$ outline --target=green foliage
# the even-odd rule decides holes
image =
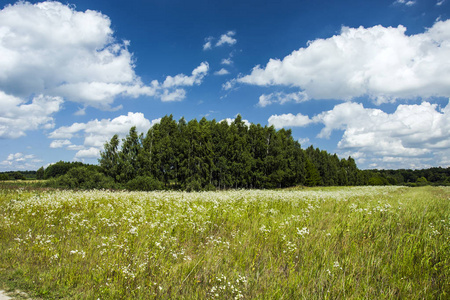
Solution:
[[[298,185],[354,185],[368,183],[362,177],[352,158],[340,160],[335,156],[311,147],[302,151],[300,144],[293,139],[291,130],[282,129],[277,131],[274,127],[270,127],[252,124],[246,125],[239,114],[229,125],[226,120],[218,123],[214,120],[210,121],[203,117],[199,122],[195,119],[186,122],[183,118],[176,122],[171,115],[162,118],[159,124],[152,126],[146,134],[138,134],[135,127],[131,128],[120,149],[117,135],[113,136],[110,142],[106,143],[99,162],[104,173],[119,183],[124,184],[133,190],[138,189],[137,183],[145,180],[141,178],[134,180],[139,176],[151,178],[162,184],[164,189],[182,189],[190,191],[236,188],[280,188]],[[154,185],[148,188],[153,189]]]
[[[26,180],[26,177],[20,172],[17,171],[12,173],[11,172],[10,177],[14,180]]]
[[[255,191],[241,190],[193,193],[177,192],[146,192],[74,191],[0,190],[0,285],[9,290],[22,290],[34,299],[318,299],[449,299],[450,255],[448,238],[450,233],[450,187],[371,187],[307,188],[300,190]]]
[[[108,189],[116,187],[113,178],[108,177],[94,168],[90,168],[85,166],[71,168],[66,174],[65,174],[58,177],[54,179],[49,180],[46,184],[46,186],[55,187],[64,187],[76,189]]]
[[[450,185],[450,167],[446,168],[436,167],[438,168],[433,168],[418,170],[408,170],[404,169],[394,170],[366,170],[362,173],[369,177],[381,177],[386,179],[390,184],[414,186],[433,185]]]
[[[389,185],[389,183],[387,179],[379,176],[374,176],[376,177],[371,177],[368,182],[369,185],[380,186],[385,185]]]
[[[36,172],[36,179],[39,180],[45,179],[44,178],[44,176],[45,172],[44,167],[40,167]]]
[[[104,147],[104,151],[100,153],[101,158],[100,159],[101,164],[104,173],[110,177],[115,179],[119,174],[119,162],[118,151],[119,141],[118,136],[116,133],[111,139],[109,143],[105,143]]]
[[[68,162],[60,161],[47,167],[44,172],[44,179],[46,179],[55,178],[65,174],[72,168],[84,166],[84,164],[80,162]]]
[[[3,181],[10,180],[10,178],[8,174],[6,173],[0,173],[0,181]]]
[[[306,177],[307,175],[306,184],[307,186],[311,186],[311,187],[320,185],[321,181],[321,177],[317,169],[313,163],[308,159],[306,161]]]
[[[152,177],[148,176],[137,176],[137,177],[127,182],[125,186],[128,190],[135,191],[149,191],[158,190],[162,189],[163,185],[156,179]]]
[[[418,185],[423,186],[428,184],[428,182],[426,178],[422,176],[423,177],[418,178],[416,182]]]

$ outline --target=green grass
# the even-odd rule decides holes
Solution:
[[[32,190],[24,189],[0,189],[0,282],[8,289],[20,289],[35,297],[54,299],[340,299],[448,299],[450,292],[450,187],[353,187],[274,191],[240,191],[195,193],[167,192],[141,193],[131,192]]]

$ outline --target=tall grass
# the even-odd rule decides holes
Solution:
[[[360,299],[448,299],[450,291],[450,188],[427,187],[419,188],[391,187],[355,187],[280,191],[240,191],[189,193],[177,192],[157,192],[149,193],[93,191],[31,191],[24,189],[0,190],[0,281],[10,288],[18,288],[40,298],[87,299]]]

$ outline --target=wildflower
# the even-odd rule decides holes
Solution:
[[[303,237],[305,234],[309,234],[309,229],[307,227],[303,227],[300,231],[297,227],[297,233],[301,236]]]

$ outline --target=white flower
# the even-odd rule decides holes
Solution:
[[[300,231],[297,227],[297,233],[301,236],[303,237],[306,233],[306,235],[309,234],[309,229],[307,227],[303,227]]]

